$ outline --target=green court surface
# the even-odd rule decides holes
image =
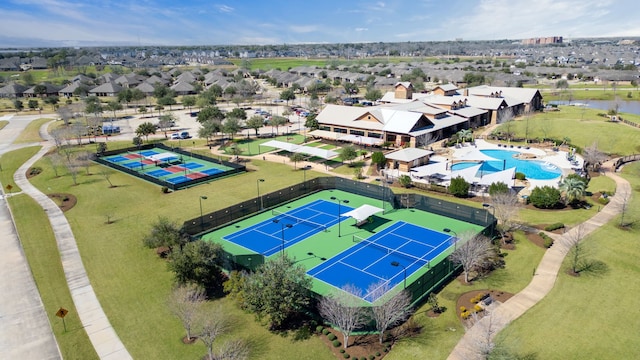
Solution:
[[[471,230],[479,233],[484,227],[416,209],[393,209],[389,202],[383,205],[382,201],[338,190],[324,190],[279,206],[275,210],[281,212],[285,212],[306,206],[315,201],[322,200],[336,202],[331,197],[348,201],[345,205],[351,208],[355,208],[366,204],[386,209],[384,213],[380,212],[373,216],[373,221],[359,228],[355,226],[356,220],[352,218],[344,219],[340,224],[328,227],[326,231],[320,231],[298,242],[286,247],[284,251],[307,271],[334,257],[359,243],[354,242],[354,237],[367,238],[401,221],[419,226],[442,233],[444,228],[448,228],[457,234]],[[274,218],[270,209],[263,212],[208,233],[202,236],[202,240],[213,241],[222,245],[225,251],[233,255],[260,255],[244,247],[222,238]],[[337,289],[330,284],[313,278],[312,290],[318,294],[325,295]],[[408,275],[406,282],[410,284],[425,274],[430,269],[426,266]],[[432,260],[430,267],[432,268],[445,259],[453,249],[453,245]],[[271,256],[279,256],[279,252]],[[270,261],[268,256],[265,261]]]

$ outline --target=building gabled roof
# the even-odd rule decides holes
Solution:
[[[187,82],[183,82],[181,81],[170,87],[173,90],[177,92],[194,92],[195,90],[194,86]]]
[[[124,88],[113,81],[110,81],[94,88],[89,91],[92,94],[103,93],[112,94],[116,94],[120,92]]]
[[[6,96],[13,96],[17,97],[22,95],[26,89],[28,88],[24,86],[19,84],[13,83],[0,88],[0,94],[2,94]]]

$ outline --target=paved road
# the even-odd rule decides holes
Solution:
[[[0,243],[0,299],[0,359],[63,359],[54,336],[37,288],[17,234],[6,199],[2,194],[0,201]],[[5,116],[0,119],[11,121],[4,129],[0,130],[0,155],[18,148],[35,144],[11,144],[18,135],[34,117],[13,117]]]
[[[479,352],[479,344],[485,343],[488,335],[491,339],[511,322],[519,317],[545,297],[553,287],[564,258],[570,250],[576,238],[583,238],[601,226],[607,223],[620,214],[624,201],[631,195],[631,186],[625,179],[612,172],[614,160],[604,163],[603,168],[610,170],[605,173],[616,182],[616,193],[602,210],[579,226],[573,228],[561,236],[549,233],[554,239],[554,245],[546,251],[536,270],[534,277],[527,287],[504,303],[492,309],[492,316],[486,316],[467,331],[448,357],[449,360],[470,360],[483,358]]]

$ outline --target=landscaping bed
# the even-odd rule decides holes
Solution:
[[[482,301],[474,301],[489,295],[493,302],[503,303],[515,294],[497,290],[475,290],[462,294],[458,299],[456,305],[456,313],[460,321],[466,321],[472,317],[470,315],[465,319],[462,308],[467,309],[470,314],[474,309],[477,303],[482,305]],[[478,311],[478,313],[481,317],[484,311]]]
[[[77,198],[73,194],[63,193],[52,193],[47,196],[54,201],[63,212],[65,212],[69,210],[75,206],[77,202]]]

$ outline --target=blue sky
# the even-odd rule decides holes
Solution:
[[[433,41],[461,39],[468,40],[517,39],[558,35],[567,38],[623,36],[640,36],[639,10],[636,0],[401,0],[372,1],[356,0],[225,0],[1,0],[0,5],[0,47],[13,46],[56,46],[124,44],[131,45],[187,45],[317,43]]]

